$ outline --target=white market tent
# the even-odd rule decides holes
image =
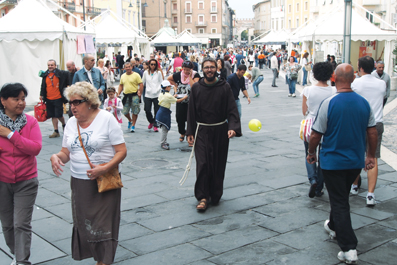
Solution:
[[[143,34],[139,35],[140,33],[131,28],[124,20],[118,18],[116,14],[112,11],[108,9],[92,20],[87,23],[87,27],[93,30],[96,34],[95,40],[97,44],[104,44],[108,46],[108,44],[119,44],[126,50],[127,46],[133,46],[134,52],[140,56],[142,52],[145,56],[149,56],[149,50],[144,48],[148,47],[149,40],[146,35]],[[106,54],[110,55],[113,51],[113,47],[108,47],[107,51]],[[101,19],[97,24],[93,21]]]
[[[288,40],[288,36],[289,34],[285,31],[275,31],[271,30],[267,35],[260,39],[253,42],[254,44],[277,45],[285,45]]]
[[[180,42],[176,39],[170,35],[165,31],[164,31],[160,33],[161,34],[155,36],[155,38],[149,43],[153,46],[180,46]]]
[[[73,60],[78,66],[82,65],[81,55],[77,55],[77,48],[76,41],[78,35],[87,35],[87,33],[67,23],[59,18],[46,6],[39,1],[35,0],[23,0],[4,17],[0,19],[0,58],[2,58],[4,66],[0,72],[1,85],[8,82],[19,82],[23,84],[27,87],[29,94],[26,100],[28,104],[35,104],[39,99],[41,79],[38,75],[39,70],[46,70],[48,59],[55,59],[62,69],[65,65],[65,61],[69,60]]]
[[[335,41],[340,43],[343,41],[344,27],[344,12],[342,6],[339,6],[327,15],[314,21],[310,21],[305,25],[294,32],[290,35],[289,47],[293,47],[291,42],[303,42],[302,50],[309,50],[310,44],[314,47],[313,43],[318,42],[327,44]],[[383,30],[379,28],[359,14],[353,8],[352,13],[351,38],[352,42],[352,62],[356,61],[356,52],[358,56],[358,43],[364,41],[377,41],[381,43],[384,48],[385,62],[385,71],[391,73],[392,56],[390,56],[395,41],[397,37],[396,31]]]
[[[185,30],[179,34],[176,39],[179,43],[179,46],[198,46],[200,43],[201,45],[201,40],[192,35],[191,33],[186,30]]]

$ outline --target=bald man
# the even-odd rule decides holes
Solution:
[[[80,70],[80,69],[76,67],[74,62],[71,60],[70,60],[66,62],[66,66],[69,73],[69,82],[68,84],[69,86],[72,85],[73,78],[75,73],[79,70]]]
[[[348,64],[340,64],[335,71],[335,82],[338,93],[324,100],[319,108],[317,116],[312,128],[307,159],[309,163],[317,162],[316,149],[322,137],[322,147],[319,154],[325,183],[328,191],[331,210],[329,220],[325,220],[324,227],[331,238],[336,238],[341,251],[337,255],[339,260],[348,264],[356,264],[358,260],[356,248],[358,242],[351,224],[349,198],[350,188],[355,179],[362,169],[369,170],[375,167],[375,153],[377,142],[377,133],[374,115],[367,100],[353,91],[350,86],[355,77],[353,67]],[[368,156],[365,158],[365,151]]]

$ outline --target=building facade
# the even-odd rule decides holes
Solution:
[[[99,13],[101,13],[109,9],[114,12],[117,16],[122,18],[130,24],[136,28],[141,29],[142,27],[142,10],[143,12],[142,5],[145,3],[141,3],[141,0],[92,0],[93,4]]]
[[[179,11],[177,1],[171,0],[149,0],[144,2],[148,5],[145,7],[143,3],[142,10],[142,30],[150,37],[157,33],[165,24],[165,20],[168,20],[168,25],[174,29],[177,29],[177,24],[172,21],[172,16],[178,14]]]
[[[214,47],[224,45],[226,45],[230,38],[231,32],[230,28],[232,25],[232,15],[233,11],[229,6],[227,1],[223,0],[171,0],[172,2],[171,25],[178,33],[187,30],[195,36],[202,40],[202,44],[207,47]]]
[[[284,4],[286,0],[271,0],[270,7],[271,5],[271,29],[277,31],[285,29],[285,4]]]
[[[254,19],[254,36],[258,36],[270,30],[271,26],[271,1],[269,0],[265,0],[253,5]]]
[[[309,20],[310,16],[310,0],[285,0],[285,28],[291,30],[298,28],[303,24]],[[323,1],[327,1],[325,0],[320,0]],[[317,0],[313,0],[311,1],[315,1]]]

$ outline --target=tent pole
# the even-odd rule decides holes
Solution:
[[[344,25],[343,47],[342,62],[345,63],[350,63],[350,58],[351,38],[351,34],[352,14],[352,0],[344,0],[345,4]]]

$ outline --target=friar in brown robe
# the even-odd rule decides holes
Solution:
[[[223,79],[217,77],[217,65],[215,60],[211,58],[204,58],[202,65],[204,77],[192,86],[189,100],[187,126],[187,134],[189,143],[194,143],[194,148],[196,160],[196,171],[195,196],[198,201],[197,210],[206,210],[209,200],[213,204],[217,204],[223,193],[223,184],[228,153],[229,139],[235,136],[241,136],[241,125],[238,111],[232,91],[228,83]]]

